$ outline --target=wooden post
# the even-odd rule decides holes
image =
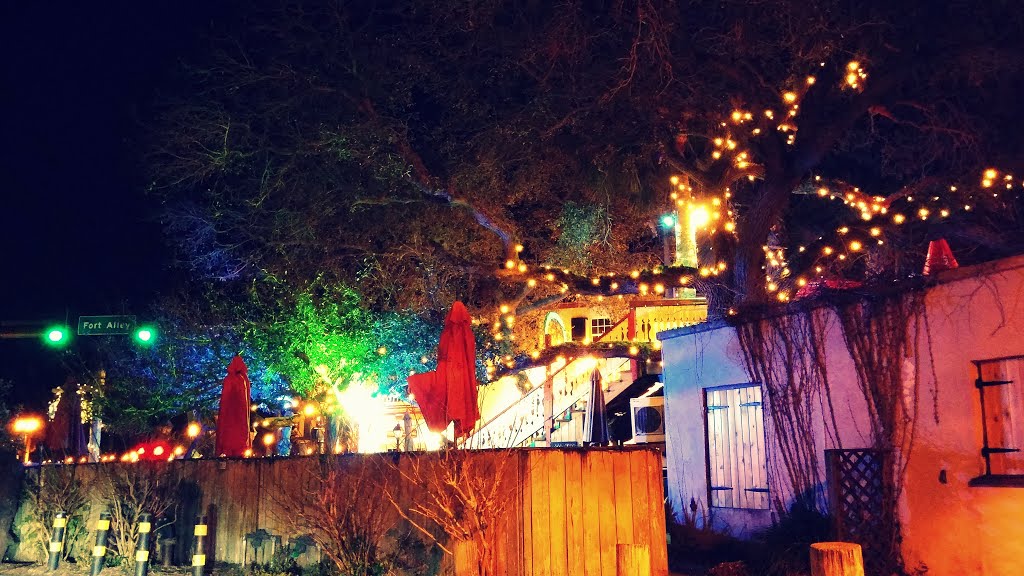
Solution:
[[[649,546],[632,544],[616,544],[616,576],[651,576],[651,568],[650,551]]]
[[[811,576],[864,576],[862,550],[859,544],[843,542],[823,542],[811,544],[810,549],[810,556]]]
[[[554,395],[554,375],[549,375],[544,382],[543,398],[544,418],[544,429],[543,427],[545,446],[551,447],[553,422],[554,415],[553,411]],[[571,363],[571,360],[566,361]]]
[[[636,307],[632,306],[631,307],[627,317],[627,341],[631,343],[637,339],[636,320]],[[630,364],[631,378],[634,382],[639,377],[639,373],[637,361],[635,358],[630,358]]]
[[[455,568],[455,576],[479,576],[477,552],[475,541],[470,540],[460,540],[455,542],[453,551]]]

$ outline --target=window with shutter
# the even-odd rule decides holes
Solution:
[[[707,448],[707,471],[710,506],[715,507],[757,509],[767,509],[769,505],[763,410],[760,384],[741,384],[704,389]]]
[[[974,361],[977,373],[975,384],[978,391],[981,410],[982,449],[981,454],[985,469],[984,475],[971,483],[976,484],[998,484],[1009,479],[1024,480],[1024,401],[1024,356]]]

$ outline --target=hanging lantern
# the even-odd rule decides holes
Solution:
[[[946,240],[944,239],[938,239],[930,242],[923,271],[924,276],[947,270],[958,268],[958,264]]]

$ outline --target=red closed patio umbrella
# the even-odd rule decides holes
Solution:
[[[453,304],[442,331],[438,348],[438,370],[410,376],[408,380],[409,388],[419,406],[429,429],[439,432],[447,428],[450,422],[454,422],[455,434],[457,438],[469,435],[479,418],[477,395],[475,344],[470,316],[464,305],[458,301]]]
[[[227,375],[224,379],[217,420],[215,451],[217,456],[242,457],[251,448],[250,427],[250,398],[251,386],[247,373],[247,367],[241,357],[237,355],[230,362]]]

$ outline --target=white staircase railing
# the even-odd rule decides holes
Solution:
[[[538,386],[528,392],[519,400],[511,405],[486,423],[473,433],[466,442],[466,446],[473,449],[504,448],[516,447],[521,445],[543,427],[545,419],[544,402],[544,386]]]
[[[563,416],[575,405],[589,396],[591,374],[596,366],[601,371],[605,390],[605,401],[609,402],[632,383],[631,357],[598,358],[586,356],[573,359],[558,367],[554,367],[542,385],[538,385],[480,427],[470,436],[465,445],[470,448],[502,448],[523,446],[539,435],[554,441],[579,441],[578,435],[567,432],[551,436],[542,432],[560,418],[562,422],[570,421]],[[656,334],[660,331],[701,322],[706,319],[706,307],[701,299],[677,301],[670,300],[654,303],[641,303],[632,307],[627,315],[614,324],[609,330],[594,340],[594,344],[613,343],[654,343]],[[550,398],[544,398],[547,390],[551,393]]]
[[[630,370],[630,358],[604,358],[582,357],[571,360],[549,377],[547,382],[527,392],[524,396],[479,428],[467,441],[466,447],[477,449],[518,447],[528,443],[536,435],[552,424],[554,419],[568,412],[573,406],[589,397],[591,376],[595,367],[601,371],[607,402],[614,398],[631,383]],[[549,384],[552,392],[550,417],[546,415],[544,393]]]

